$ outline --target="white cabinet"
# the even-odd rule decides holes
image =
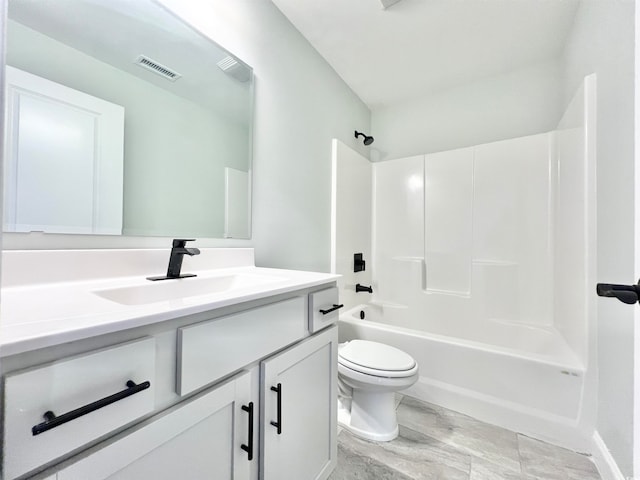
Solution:
[[[305,337],[307,330],[305,319],[306,297],[299,296],[293,298],[208,321],[198,323],[178,329],[177,384],[177,390],[180,395],[186,395],[295,342]]]
[[[50,462],[154,411],[156,346],[155,338],[145,337],[139,339],[32,368],[9,373],[4,379],[4,447],[3,480],[12,480],[46,463]]]
[[[343,305],[338,304],[338,287],[332,287],[309,294],[308,310],[309,324],[309,332],[314,333],[333,324],[338,320],[339,310]]]
[[[56,480],[138,480],[147,478],[157,480],[193,479],[202,480],[249,480],[249,466],[248,451],[253,447],[257,451],[257,437],[249,438],[250,373],[245,372],[224,384],[179,404],[160,416],[151,419],[113,439],[105,446],[58,472]]]
[[[260,460],[260,478],[264,480],[325,480],[334,469],[337,457],[336,434],[337,327],[333,326],[261,362],[260,394],[252,393],[250,372],[244,372],[221,385],[205,391],[114,437],[105,444],[95,448],[78,461],[57,472],[57,480],[136,480],[144,478],[159,480],[173,480],[179,478],[199,480],[251,480],[257,469],[251,463]]]
[[[263,480],[325,480],[335,467],[337,451],[336,441],[337,429],[336,421],[337,339],[337,327],[333,326],[314,336],[262,362],[261,366],[262,400],[261,471]]]
[[[307,291],[235,313],[198,322],[187,319],[180,325],[134,340],[4,375],[5,438],[4,479],[27,478],[35,473],[51,480],[177,480],[325,480],[336,465],[337,349],[337,293],[336,288]],[[42,420],[43,413],[76,412],[79,407],[120,388],[139,388],[144,380],[145,390],[111,402],[74,417],[53,427],[47,418],[44,433],[32,433],[32,427]],[[172,339],[173,351],[165,337]],[[175,378],[176,391],[170,388]]]

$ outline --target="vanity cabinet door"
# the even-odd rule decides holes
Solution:
[[[282,480],[286,479],[305,480],[326,479],[335,467],[337,451],[336,387],[337,373],[337,327],[333,326],[289,349],[261,363],[262,386],[261,397],[262,441],[262,480]]]
[[[249,466],[248,453],[241,445],[249,449],[251,445],[248,426],[249,414],[243,409],[243,405],[247,406],[250,399],[250,374],[246,372],[226,383],[186,401],[116,437],[105,446],[101,446],[84,458],[58,472],[56,480],[138,480],[143,479],[164,480],[187,479],[208,480],[249,480]]]

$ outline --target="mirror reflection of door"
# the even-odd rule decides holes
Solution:
[[[4,230],[12,232],[85,233],[120,234],[122,230],[124,108],[120,106],[12,67],[7,66],[6,159]]]

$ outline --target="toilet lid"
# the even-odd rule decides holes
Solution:
[[[363,340],[353,340],[343,345],[339,350],[339,358],[351,364],[351,367],[358,366],[383,372],[405,372],[414,369],[416,362],[410,355],[398,349],[391,346],[375,342]]]

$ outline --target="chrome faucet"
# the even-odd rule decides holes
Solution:
[[[200,250],[197,248],[186,248],[186,242],[195,241],[194,239],[174,239],[172,243],[172,249],[170,255],[169,263],[166,276],[146,277],[150,280],[155,281],[159,280],[183,278],[197,276],[194,274],[182,274],[181,271],[182,263],[184,255],[194,256],[200,254]]]

